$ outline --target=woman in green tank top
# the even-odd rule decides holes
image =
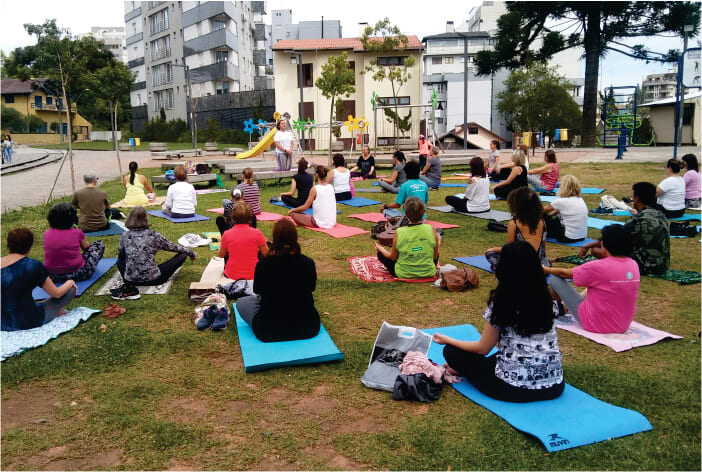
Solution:
[[[393,240],[392,246],[390,250],[375,242],[378,258],[393,276],[405,279],[414,279],[434,277],[437,270],[436,266],[439,255],[440,240],[434,229],[428,224],[423,224],[422,219],[425,211],[423,202],[418,197],[409,197],[405,202],[405,213],[410,222],[409,226],[398,228]]]

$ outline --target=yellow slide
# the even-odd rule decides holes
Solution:
[[[277,128],[274,127],[270,130],[256,146],[250,150],[242,153],[238,153],[235,157],[237,159],[244,159],[257,156],[261,154],[270,147],[273,143]]]

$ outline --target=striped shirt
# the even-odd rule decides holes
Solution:
[[[260,204],[260,197],[258,184],[255,182],[251,184],[245,183],[247,182],[242,182],[238,187],[242,193],[242,200],[249,204],[254,215],[259,215],[262,211]]]

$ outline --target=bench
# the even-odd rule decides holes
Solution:
[[[191,155],[194,157],[202,155],[202,149],[181,149],[183,150],[160,151],[151,153],[152,159],[157,160],[163,159],[180,158],[187,157],[187,155]]]
[[[185,165],[185,161],[170,161],[168,162],[163,162],[161,165],[161,169],[164,170],[171,170],[180,165]]]
[[[344,150],[344,145],[343,141],[333,141],[331,145],[331,151],[334,152],[343,152]]]
[[[208,152],[214,152],[218,151],[218,146],[216,142],[206,142],[205,145],[205,151]]]
[[[259,157],[260,158],[251,158],[243,160],[238,160],[229,158],[221,159],[210,159],[203,162],[211,166],[222,168],[228,165],[235,165],[249,163],[259,163],[264,162],[264,159]]]
[[[132,150],[132,146],[128,143],[120,143],[118,144],[119,148],[119,151],[127,151],[127,152]]]
[[[253,170],[255,174],[259,172],[267,172],[274,171],[278,167],[277,163],[268,161],[270,162],[246,163],[244,165],[240,165],[232,164],[226,165],[222,168],[222,172],[227,176],[233,178],[240,177],[243,170],[249,167]]]
[[[201,183],[205,182],[209,184],[217,181],[217,174],[211,173],[206,174],[192,174],[187,176],[187,182],[193,184]],[[152,176],[151,181],[152,185],[161,184],[170,184],[174,182],[165,177],[165,175],[160,175],[158,176]]]
[[[167,143],[163,142],[150,142],[149,145],[149,149],[153,154],[153,152],[157,152],[166,151],[167,149]]]
[[[223,149],[223,153],[226,155],[231,155],[236,156],[237,153],[245,151],[244,150],[244,149],[236,147],[229,147]]]

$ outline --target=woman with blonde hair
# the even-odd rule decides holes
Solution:
[[[162,208],[163,213],[173,218],[189,218],[195,215],[195,211],[197,204],[197,196],[193,185],[187,182],[187,173],[184,166],[178,165],[174,170],[174,174],[176,182],[170,185],[167,191],[166,200]]]
[[[520,149],[516,149],[512,155],[512,162],[501,166],[501,173],[507,169],[509,173],[504,180],[493,187],[493,192],[498,199],[506,199],[510,192],[516,188],[528,186],[527,175],[527,169],[525,166],[525,153]]]
[[[561,186],[558,194],[558,198],[544,208],[544,220],[546,224],[548,236],[556,239],[560,242],[570,243],[584,240],[587,236],[588,210],[587,206],[581,195],[581,186],[579,181],[575,176],[568,174],[561,179]]]

